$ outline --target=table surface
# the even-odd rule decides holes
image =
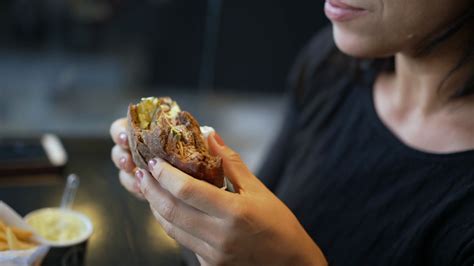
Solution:
[[[64,176],[29,176],[25,178],[11,177],[0,177],[0,200],[4,201],[20,214],[24,215],[36,209],[45,207],[58,206],[59,204],[65,182],[65,176],[69,173],[75,173],[81,177],[81,183],[72,208],[83,213],[90,217],[94,226],[94,232],[88,244],[86,259],[86,265],[180,265],[179,250],[177,244],[164,233],[160,226],[153,217],[146,203],[133,197],[122,188],[118,179],[118,172],[110,159],[110,151],[112,144],[110,139],[62,139],[68,153],[69,161],[64,172]]]

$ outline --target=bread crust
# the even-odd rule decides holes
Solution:
[[[148,129],[144,129],[140,127],[138,115],[138,105],[130,104],[128,108],[127,121],[128,119],[129,141],[129,145],[133,160],[138,168],[148,169],[147,162],[156,157],[160,158],[186,173],[198,179],[203,180],[218,187],[224,187],[224,174],[222,164],[222,158],[210,154],[200,130],[200,126],[196,119],[189,113],[185,111],[179,111],[171,124],[168,118],[160,108],[158,108]],[[172,100],[169,97],[157,98],[168,103]]]

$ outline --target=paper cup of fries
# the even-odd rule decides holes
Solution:
[[[0,265],[5,266],[19,266],[40,265],[42,261],[49,249],[48,245],[40,244],[38,236],[34,234],[32,230],[15,211],[8,206],[4,202],[0,201]]]

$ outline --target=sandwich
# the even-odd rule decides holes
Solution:
[[[147,98],[142,98],[139,103],[129,105],[127,117],[129,129],[129,144],[133,160],[137,167],[147,169],[147,162],[153,158],[158,157],[166,161],[175,167],[195,178],[205,181],[218,187],[224,187],[224,176],[222,164],[222,157],[211,155],[207,146],[207,142],[201,132],[199,122],[189,113],[181,110],[177,103],[168,97],[149,97]]]

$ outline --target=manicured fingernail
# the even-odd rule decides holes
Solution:
[[[144,173],[139,169],[138,168],[135,172],[135,175],[139,183],[141,182],[144,176]]]
[[[219,146],[224,146],[225,144],[223,140],[217,132],[214,133],[214,138],[217,144],[221,145]]]
[[[155,159],[151,159],[150,161],[149,159],[148,165],[150,170],[154,168],[156,166],[157,162],[157,160]]]
[[[124,156],[120,158],[119,163],[121,168],[124,169],[125,169],[126,163],[127,161],[126,156],[125,158]]]
[[[119,140],[121,144],[126,145],[128,140],[127,134],[125,132],[121,132],[119,135]]]

